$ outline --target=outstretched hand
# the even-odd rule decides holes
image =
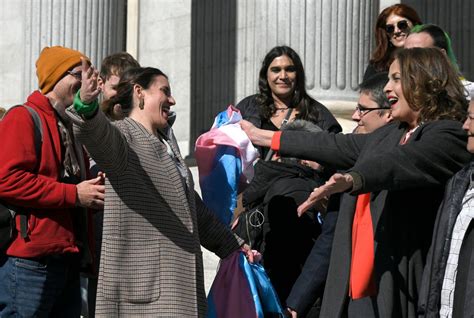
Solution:
[[[336,173],[323,185],[318,188],[315,188],[306,201],[299,206],[297,210],[299,217],[319,201],[325,198],[330,196],[331,194],[343,192],[353,187],[353,179],[351,175],[347,174]]]
[[[252,143],[252,144],[260,146],[270,147],[274,131],[271,131],[260,129],[256,127],[250,122],[246,120],[242,120],[239,122],[243,131],[245,132]]]
[[[93,67],[93,66],[89,64],[85,58],[81,57],[82,67],[82,82],[80,91],[80,95],[81,101],[85,104],[89,104],[96,100],[101,90],[98,82],[99,74],[98,70]]]
[[[242,129],[247,135],[252,142],[253,144],[254,142],[253,137],[257,129],[252,123],[246,120],[242,120],[239,122]]]

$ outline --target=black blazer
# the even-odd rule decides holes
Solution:
[[[392,123],[366,135],[318,133],[310,134],[293,131],[282,132],[280,154],[310,159],[339,170],[346,169],[358,176],[353,194],[371,192],[371,210],[374,227],[375,277],[378,293],[376,299],[380,317],[415,317],[416,307],[423,269],[431,239],[436,212],[439,206],[446,181],[469,161],[471,156],[466,149],[467,137],[460,122],[448,120],[440,120],[420,125],[405,145],[398,145],[406,129],[406,125],[398,122]],[[336,227],[327,281],[325,289],[321,317],[338,317],[343,314],[348,293],[348,288],[351,258],[351,237],[353,216],[355,211],[356,195],[345,195],[342,201]]]
[[[453,231],[456,220],[463,207],[463,199],[472,182],[471,180],[474,173],[474,161],[472,161],[466,167],[454,175],[447,184],[443,201],[441,205],[436,219],[432,241],[424,271],[419,300],[419,311],[420,317],[439,317],[442,286],[448,259]],[[466,298],[466,302],[458,309],[463,311],[461,317],[472,317],[474,313],[474,299],[472,296],[474,293],[474,280],[471,269],[470,277],[466,279],[467,285]],[[456,317],[456,303],[452,317]]]

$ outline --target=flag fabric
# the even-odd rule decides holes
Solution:
[[[221,260],[218,271],[210,290],[208,297],[208,307],[207,318],[214,318],[250,317],[263,318],[266,316],[279,317],[285,317],[283,310],[279,302],[278,298],[262,265],[258,263],[249,263],[242,251],[236,251],[225,259]]]
[[[237,195],[242,191],[244,186],[249,183],[253,176],[253,163],[258,156],[258,151],[252,144],[245,133],[241,128],[239,122],[242,118],[239,110],[230,105],[226,111],[219,113],[216,117],[210,131],[203,134],[196,139],[195,150],[195,156],[199,173],[199,179],[203,201],[218,217],[225,225],[230,226],[233,216],[233,212],[237,205]]]

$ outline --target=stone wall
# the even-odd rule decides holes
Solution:
[[[7,107],[24,102],[29,93],[38,88],[35,64],[42,47],[58,45],[69,47],[80,51],[89,56],[94,64],[99,67],[101,61],[105,56],[125,49],[125,36],[126,0],[71,0],[67,1],[47,0],[39,1],[17,0],[15,1],[1,1],[0,6],[2,14],[0,21],[0,47],[1,51],[0,66],[0,104]]]

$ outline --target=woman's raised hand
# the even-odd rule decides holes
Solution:
[[[353,187],[353,179],[351,175],[347,174],[335,173],[325,184],[317,188],[315,188],[306,201],[299,206],[297,210],[299,217],[319,201],[330,196],[331,194],[343,192]]]
[[[82,65],[82,80],[80,92],[80,97],[81,101],[85,104],[89,104],[96,100],[101,90],[98,84],[99,73],[97,69],[90,65],[85,58],[81,57]]]

